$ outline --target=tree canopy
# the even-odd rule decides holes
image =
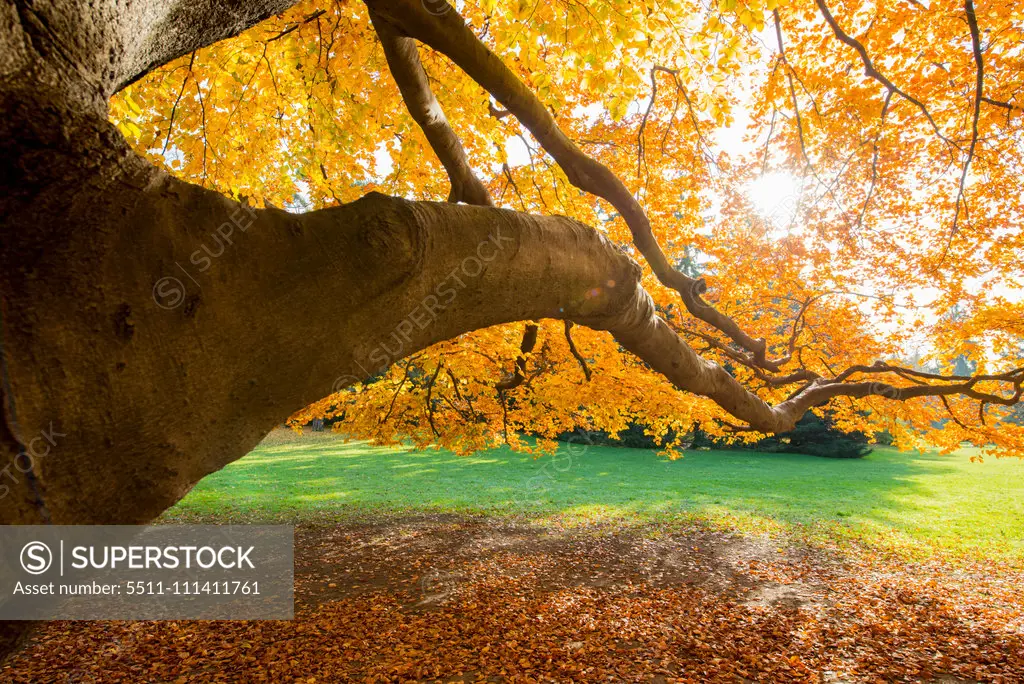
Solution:
[[[636,258],[658,315],[691,347],[770,405],[824,413],[841,429],[891,433],[899,445],[955,448],[965,439],[1003,454],[1024,455],[1024,426],[1006,419],[1021,396],[1024,303],[1021,299],[1024,9],[1014,3],[823,0],[762,1],[618,0],[468,0],[453,7],[441,0],[401,3],[306,0],[234,37],[190,52],[123,88],[111,101],[110,117],[139,154],[182,179],[246,201],[298,210],[345,204],[372,191],[414,199],[490,204],[532,214],[562,214],[595,228]],[[540,435],[539,447],[576,426],[613,432],[639,422],[670,448],[696,425],[715,436],[757,440],[765,427],[738,420],[725,399],[678,391],[664,374],[604,333],[550,318],[468,332],[409,357],[406,326],[431,326],[430,307],[385,330],[360,364],[368,377],[339,376],[334,393],[293,417],[298,422],[326,415],[351,434],[387,443],[405,439],[467,451],[504,441],[529,450],[517,435],[525,429]],[[462,307],[460,283],[488,267],[483,249],[447,283],[453,302]]]

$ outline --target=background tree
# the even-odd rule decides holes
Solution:
[[[522,426],[551,437],[577,426],[612,432],[636,421],[662,436],[700,424],[709,433],[751,440],[792,428],[811,407],[825,407],[843,430],[888,429],[903,446],[923,440],[950,450],[966,438],[1002,454],[1022,454],[1021,426],[998,423],[1021,396],[1020,303],[1020,9],[950,3],[830,6],[822,0],[791,3],[467,3],[458,10],[442,2],[191,2],[100,5],[68,1],[4,5],[0,69],[3,215],[3,396],[3,522],[141,522],[159,514],[202,477],[241,456],[290,414],[300,420],[345,409],[344,430],[386,442],[406,437],[463,451],[515,438]],[[962,355],[978,368],[972,377],[924,372],[895,361],[919,337],[942,369]],[[745,189],[774,178],[779,201],[760,213]],[[726,136],[747,136],[747,153],[721,151]],[[964,318],[938,321],[956,303]]]

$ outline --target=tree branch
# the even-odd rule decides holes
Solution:
[[[164,144],[162,149],[161,154],[165,154],[169,145],[176,115],[177,109],[186,87],[189,79],[192,75],[192,70],[195,58],[195,51],[191,55],[188,67],[178,94],[175,100],[170,113],[168,127]]]
[[[841,28],[823,0],[814,0],[826,22],[840,41],[852,48],[857,52],[864,66],[864,73],[918,108],[928,121],[936,135],[949,147],[958,148],[958,146],[943,135],[933,117],[924,103],[898,87],[877,69],[863,44],[852,37]]]
[[[657,64],[652,67],[652,83],[654,82],[654,73],[661,72],[671,75],[676,87],[677,95],[681,95],[687,106],[688,114],[691,124],[697,137],[697,144],[698,150],[708,163],[718,167],[717,162],[708,151],[709,146],[704,136],[695,113],[692,101],[686,89],[680,80],[678,70],[668,68]],[[664,152],[665,141],[670,129],[666,128],[665,135],[662,140],[662,152]],[[674,119],[674,112],[670,121]]]
[[[532,352],[536,344],[538,332],[538,326],[534,323],[529,323],[525,326],[520,348],[520,352],[515,362],[513,373],[508,376],[496,384],[496,389],[502,392],[513,389],[521,385],[526,379],[525,373],[526,369],[526,355]]]
[[[408,110],[425,135],[430,145],[447,172],[451,185],[448,202],[493,206],[493,202],[486,188],[473,172],[461,143],[445,116],[431,89],[414,40],[400,35],[385,19],[371,9],[370,17],[381,43],[390,69]]]
[[[525,126],[557,162],[573,185],[609,201],[623,218],[631,232],[634,244],[643,255],[660,281],[678,293],[689,312],[719,330],[752,354],[756,364],[774,372],[779,370],[778,365],[765,358],[765,341],[751,337],[731,318],[718,311],[702,297],[708,288],[704,280],[691,278],[673,267],[654,235],[651,223],[640,205],[618,177],[606,167],[584,153],[560,129],[547,109],[525,84],[492,52],[475,35],[455,10],[438,15],[427,12],[414,0],[391,2],[368,0],[367,5],[411,36],[446,55],[487,91]]]
[[[1021,111],[1023,108],[1017,105],[991,98],[992,97],[982,96],[982,102],[1004,109]]]
[[[274,42],[284,37],[297,30],[301,26],[307,23],[314,21],[318,18],[326,13],[324,9],[319,9],[305,18],[301,21],[296,23],[282,31],[276,35],[266,40],[266,43]]]
[[[272,16],[283,12],[295,4],[297,0],[225,0],[217,2],[195,2],[181,1],[169,3],[170,10],[163,14],[153,9],[150,3],[139,2],[120,6],[121,20],[110,24],[112,44],[109,51],[120,56],[113,69],[105,68],[102,73],[109,74],[109,95],[131,85],[151,71],[181,56],[238,34]],[[106,59],[108,50],[97,50]],[[127,33],[117,36],[119,30]]]
[[[570,352],[579,364],[588,383],[591,379],[592,372],[586,360],[579,351],[575,344],[571,334],[573,323],[569,320],[564,320],[564,332]]]
[[[432,401],[432,392],[443,365],[443,359],[439,359],[437,366],[429,381],[425,398],[425,403],[429,425],[435,437],[440,437],[440,433],[436,426],[434,418],[434,409]]]
[[[880,148],[879,144],[892,96],[894,91],[888,90],[881,111],[878,134],[874,137],[871,170],[871,181],[865,199],[858,216],[857,225],[858,228],[862,227],[865,216],[877,185],[878,173],[878,164]]]
[[[781,19],[777,9],[772,11],[779,50],[779,55],[782,62],[794,111],[799,145],[806,169],[810,171],[816,182],[821,186],[825,186],[826,192],[836,205],[848,227],[850,222],[842,205],[832,189],[832,184],[827,185],[823,182],[809,156],[805,138],[803,121],[794,84],[794,78],[800,80],[786,56],[781,26]],[[817,112],[817,106],[813,97],[801,81],[804,91],[811,95],[812,104]]]
[[[974,157],[979,135],[979,125],[981,106],[983,99],[984,73],[984,64],[981,45],[980,32],[976,16],[973,0],[965,0],[965,13],[971,36],[973,54],[976,65],[976,75],[975,94],[972,118],[971,138],[964,162],[956,196],[954,217],[952,226],[946,246],[943,252],[944,259],[959,229],[959,220],[961,213],[961,206],[966,203],[964,196],[965,188],[970,166]]]

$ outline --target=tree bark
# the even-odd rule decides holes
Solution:
[[[131,156],[117,132],[108,127],[97,139],[106,151],[122,148],[97,169],[68,166],[61,175],[81,182],[38,189],[46,203],[27,202],[5,220],[2,278],[4,387],[9,432],[7,462],[17,461],[7,484],[18,490],[0,499],[0,520],[5,522],[124,523],[147,521],[174,503],[202,477],[249,451],[267,432],[293,412],[331,392],[337,378],[363,379],[389,362],[466,331],[525,318],[602,316],[629,301],[628,283],[638,281],[638,266],[592,229],[561,217],[534,217],[503,210],[437,203],[415,203],[373,194],[351,204],[300,215],[253,209],[169,176]],[[598,298],[584,296],[611,278],[624,285]],[[46,245],[38,240],[38,225],[49,226]]]
[[[510,321],[560,318],[609,331],[681,388],[713,397],[740,419],[777,429],[783,419],[716,365],[704,361],[659,319],[640,281],[640,267],[594,229],[566,218],[532,216],[495,208],[401,200],[373,194],[351,204],[296,216],[276,209],[257,210],[171,177],[135,156],[112,126],[89,115],[63,111],[57,120],[20,121],[18,134],[5,136],[4,173],[22,193],[3,202],[4,244],[2,255],[4,401],[6,422],[3,438],[7,493],[0,500],[0,521],[11,523],[127,523],[148,521],[181,498],[198,480],[248,452],[272,428],[300,408],[409,354],[464,332]],[[47,149],[48,167],[37,164],[37,150]]]

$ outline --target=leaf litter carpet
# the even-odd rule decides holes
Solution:
[[[691,526],[622,530],[607,526],[565,528],[440,515],[296,529],[296,620],[287,622],[54,622],[42,625],[27,645],[0,667],[0,682],[836,682],[1024,682],[1024,574],[1021,569],[992,562],[912,562],[862,551],[839,553]]]

